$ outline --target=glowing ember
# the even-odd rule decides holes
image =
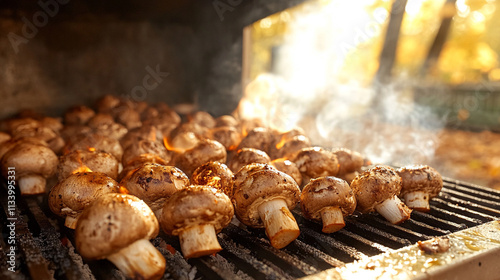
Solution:
[[[121,186],[119,186],[119,193],[124,194],[129,194],[129,192],[125,187]]]
[[[88,147],[88,151],[93,152],[97,151],[96,150],[96,148],[94,147]]]
[[[86,166],[82,164],[83,165],[78,168],[74,170],[73,170],[72,174],[81,173],[88,172],[92,172],[92,170]]]

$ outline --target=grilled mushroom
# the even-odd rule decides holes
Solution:
[[[279,142],[275,145],[271,147],[270,154],[272,158],[290,158],[294,156],[294,154],[298,152],[303,149],[311,147],[310,140],[306,137],[302,135],[298,135],[291,138],[283,142]]]
[[[130,145],[125,149],[123,154],[122,161],[123,165],[129,165],[136,161],[146,162],[148,160],[144,160],[144,158],[149,158],[156,157],[160,159],[159,162],[163,161],[166,163],[170,162],[171,158],[171,154],[167,151],[163,145],[155,141],[149,140],[139,140],[136,144]]]
[[[418,165],[414,166],[410,166],[399,168],[397,171],[402,179],[402,189],[399,197],[403,197],[407,206],[412,209],[423,212],[426,212],[430,211],[429,204],[430,199],[437,196],[443,187],[443,181],[441,175],[432,167],[424,165]]]
[[[5,142],[6,142],[11,139],[11,137],[8,133],[2,132],[0,130],[0,145]]]
[[[97,172],[84,172],[73,174],[61,181],[51,189],[48,200],[49,206],[52,212],[64,218],[65,218],[65,226],[72,229],[75,229],[77,221],[83,210],[93,201],[104,194],[109,193],[118,193],[119,191],[118,183],[114,180],[103,173]]]
[[[353,192],[346,181],[332,176],[327,177],[321,177],[311,180],[304,188],[301,195],[301,207],[305,217],[310,219],[321,220],[323,224],[322,232],[331,233],[340,230],[345,226],[344,217],[353,213],[356,207],[356,200]]]
[[[296,164],[288,160],[282,158],[271,161],[271,163],[276,169],[289,175],[296,181],[299,186],[303,185],[302,184],[302,177],[301,173]]]
[[[84,258],[91,259],[108,259],[130,278],[139,279],[159,279],[163,276],[166,264],[163,255],[148,241],[159,234],[159,224],[154,214],[144,201],[132,195],[111,193],[99,197],[85,209],[78,220],[75,232],[75,240],[77,249]]]
[[[158,219],[161,212],[162,206],[167,199],[177,191],[189,186],[189,178],[179,169],[175,167],[148,163],[135,170],[121,180],[120,185],[126,188],[129,193],[136,196],[144,201],[153,210]]]
[[[14,167],[16,171],[16,175],[21,193],[24,195],[30,195],[44,193],[46,185],[46,179],[54,175],[58,163],[58,159],[54,152],[49,148],[47,146],[26,141],[21,140],[5,153],[2,158],[1,163],[2,172],[6,179],[9,172],[9,167]]]
[[[252,148],[267,152],[268,151],[273,139],[273,136],[271,130],[263,127],[259,127],[251,130],[248,133],[241,141],[237,149],[238,150],[244,148]]]
[[[181,247],[184,257],[188,259],[216,253],[222,249],[217,240],[216,234],[229,224],[234,214],[234,209],[228,196],[212,187],[196,185],[178,191],[167,200],[164,205],[160,223],[164,231],[170,235],[179,235]]]
[[[303,148],[293,156],[290,160],[296,164],[303,176],[304,183],[306,184],[310,179],[325,176],[336,176],[338,172],[339,168],[338,160],[335,155],[331,152],[323,149],[319,147],[312,147],[308,148]]]
[[[236,149],[241,141],[241,137],[239,132],[236,128],[228,126],[224,126],[220,127],[215,127],[211,129],[210,129],[209,133],[212,139],[219,142],[225,147],[227,151],[231,151]]]
[[[64,117],[64,121],[66,125],[82,125],[87,123],[95,114],[94,110],[86,106],[81,105],[83,106],[76,106],[69,109],[65,112]]]
[[[85,150],[89,148],[94,148],[97,150],[101,150],[108,153],[112,154],[119,161],[121,161],[123,153],[123,150],[118,140],[103,135],[97,134],[92,134],[80,139],[73,143],[70,143],[65,147],[68,152],[75,150]]]
[[[337,177],[341,178],[345,180],[349,183],[357,175],[364,163],[364,158],[357,152],[344,148],[333,150],[333,154],[335,154],[339,162],[339,169]]]
[[[196,112],[188,115],[188,121],[199,125],[208,128],[212,128],[216,125],[216,121],[215,120],[209,113],[202,111],[198,111]]]
[[[357,208],[360,212],[365,213],[376,211],[393,224],[399,224],[410,218],[411,210],[405,204],[401,202],[398,196],[401,190],[402,184],[401,178],[394,169],[388,166],[376,166],[358,175],[351,183],[351,187],[355,194],[357,202]]]
[[[193,185],[205,185],[213,187],[223,192],[231,199],[233,195],[233,173],[225,164],[215,161],[211,161],[200,166],[194,171],[191,177],[191,181]]]
[[[192,148],[187,150],[183,153],[178,153],[174,154],[173,159],[175,165],[185,172],[189,177],[195,169],[205,163],[212,161],[218,161],[222,163],[226,163],[226,158],[227,156],[225,148],[219,142],[207,139],[204,139],[199,141],[197,145]]]
[[[272,246],[279,249],[285,247],[299,236],[300,232],[297,223],[290,210],[294,208],[300,197],[300,189],[294,179],[282,172],[275,170],[260,170],[249,174],[240,184],[235,185],[234,195],[232,200],[235,207],[235,213],[238,219],[243,223],[249,226],[257,228],[265,227],[266,233],[270,240]]]
[[[57,175],[60,182],[72,174],[84,170],[89,170],[95,172],[100,172],[105,174],[115,180],[117,179],[119,166],[118,160],[112,155],[108,153],[91,149],[85,150],[75,150],[67,154],[60,157],[58,166],[57,167]]]
[[[263,151],[257,149],[251,148],[242,148],[237,151],[233,156],[229,162],[228,167],[234,172],[238,172],[239,169],[246,165],[253,163],[270,163],[271,161],[270,157]]]
[[[231,115],[223,115],[215,119],[216,122],[215,126],[218,127],[225,127],[223,126],[238,128],[239,126],[239,122]]]

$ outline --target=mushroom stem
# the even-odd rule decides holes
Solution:
[[[129,277],[133,279],[159,279],[163,276],[166,264],[163,256],[147,239],[139,239],[130,245],[111,255],[107,256],[107,259],[111,261],[115,266]]]
[[[34,174],[32,175],[27,175],[19,178],[19,187],[22,195],[33,195],[38,194],[45,193],[46,181],[45,177],[38,175]]]
[[[343,218],[343,214],[341,210],[338,206],[330,206],[332,207],[327,207],[323,208],[320,212],[322,220],[323,226],[322,231],[325,233],[332,233],[337,231],[341,229],[345,226],[345,223]]]
[[[66,216],[65,220],[65,224],[64,225],[69,228],[71,229],[75,229],[76,227],[77,222],[79,217],[79,215],[76,217],[74,217]]]
[[[391,198],[386,200],[379,204],[375,206],[375,210],[390,222],[393,224],[399,224],[405,221],[410,218],[411,211],[396,195]]]
[[[413,192],[405,193],[404,197],[406,205],[410,208],[419,211],[424,212],[428,212],[430,211],[429,202],[429,195],[426,193],[422,191],[417,191]]]
[[[266,229],[266,233],[270,240],[272,246],[278,249],[280,249],[286,246],[298,237],[300,233],[296,220],[288,209],[287,204],[283,199],[279,198],[263,202],[258,208],[258,210],[260,217],[263,222]]]
[[[179,236],[181,248],[183,254],[186,259],[199,257],[201,256],[214,254],[222,250],[217,238],[214,226],[211,224],[202,224],[187,228],[180,232]]]

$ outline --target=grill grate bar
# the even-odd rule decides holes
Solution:
[[[472,195],[480,195],[485,197],[485,199],[489,199],[494,200],[500,202],[500,190],[496,190],[491,188],[487,188],[469,183],[465,184],[459,181],[447,179],[443,178],[444,184],[444,188],[456,190],[461,192],[468,193]]]
[[[218,254],[217,255],[208,257],[200,258],[198,259],[211,269],[213,269],[222,279],[226,279],[230,280],[237,279],[243,280],[244,279],[252,279],[251,277],[244,273],[240,271],[237,272],[233,264],[232,265],[229,261]],[[209,279],[214,279],[210,278],[206,277]]]
[[[385,231],[380,230],[364,223],[354,220],[349,219],[349,223],[346,223],[346,227],[344,229],[355,233],[364,237],[369,240],[379,243],[383,244],[392,249],[396,249],[412,244],[409,240],[390,234]],[[367,214],[371,216],[373,214]]]
[[[452,221],[448,221],[431,215],[429,213],[425,213],[416,211],[413,211],[411,215],[412,219],[435,227],[447,230],[454,232],[466,228],[466,224],[459,224]]]
[[[418,221],[417,221],[413,218],[414,214],[414,211],[412,214],[412,218],[404,222],[403,226],[410,229],[414,231],[423,233],[429,236],[436,236],[445,235],[451,233],[449,230],[444,230],[437,227],[434,227],[422,222]]]
[[[439,197],[445,201],[466,207],[467,209],[471,209],[481,213],[487,214],[491,216],[500,216],[500,210],[494,209],[486,206],[480,205],[467,201],[462,200],[451,196],[447,194],[444,194]]]
[[[482,223],[480,220],[472,218],[456,213],[443,209],[441,209],[436,206],[433,208],[431,208],[430,213],[431,214],[444,220],[453,221],[464,224],[468,227],[477,225]]]
[[[430,203],[430,205],[435,206],[433,207],[443,209],[456,213],[460,213],[468,217],[479,220],[483,222],[488,222],[496,219],[495,217],[470,209],[451,203],[446,201],[439,198],[434,198]]]
[[[431,238],[431,237],[421,233],[417,232],[411,230],[398,225],[394,225],[382,218],[378,215],[373,215],[372,217],[368,217],[364,216],[360,217],[363,222],[381,230],[384,231],[384,230],[393,235],[398,236],[404,238],[408,240],[412,243],[414,243],[420,240],[426,240]]]
[[[320,269],[324,270],[333,267],[338,267],[343,266],[346,264],[321,251],[298,239],[297,239],[288,246],[283,249],[289,252],[303,257],[309,264],[313,264]]]
[[[451,196],[465,201],[469,201],[480,205],[497,209],[500,209],[500,202],[493,201],[485,199],[475,197],[475,196],[465,194],[454,190],[442,188],[442,192],[447,194]]]

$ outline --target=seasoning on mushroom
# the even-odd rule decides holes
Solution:
[[[103,173],[115,180],[116,180],[118,176],[119,162],[114,156],[109,153],[92,149],[88,149],[84,150],[75,150],[59,158],[59,163],[57,167],[57,177],[60,182],[72,174],[82,170],[87,170]]]
[[[214,188],[208,186],[194,185],[181,190],[172,195],[165,203],[163,209],[160,222],[163,229],[169,235],[178,235],[180,242],[182,253],[186,259],[209,255],[219,252],[222,249],[217,239],[216,234],[229,224],[233,216],[234,212],[233,206],[228,196]]]
[[[403,222],[410,218],[411,211],[398,197],[402,186],[402,182],[401,178],[394,169],[388,166],[377,166],[365,171],[357,176],[351,183],[351,187],[355,194],[357,202],[357,208],[360,212],[365,213],[376,211],[393,224],[398,224]]]
[[[232,198],[233,194],[233,173],[225,164],[215,161],[211,161],[200,166],[194,171],[191,177],[191,181],[193,185],[205,185],[213,187],[225,193],[228,197]]]
[[[353,192],[346,181],[332,176],[322,177],[313,179],[306,185],[302,191],[301,198],[301,206],[303,214],[307,218],[322,221],[323,227],[322,231],[326,233],[331,233],[340,230],[345,226],[344,217],[353,213],[356,207],[356,200]]]
[[[413,166],[402,167],[396,170],[402,179],[402,188],[399,196],[403,198],[407,206],[412,209],[423,212],[427,212],[430,211],[429,202],[430,199],[437,196],[443,187],[443,181],[441,175],[432,167],[424,165],[417,165]]]
[[[241,183],[235,185],[234,195],[232,200],[235,207],[235,213],[238,219],[246,225],[257,228],[264,228],[272,246],[279,249],[285,247],[299,236],[300,232],[297,223],[290,210],[295,207],[300,198],[300,189],[295,180],[285,173],[275,170],[257,170],[259,171],[249,173]]]
[[[136,279],[160,279],[164,274],[166,263],[161,253],[148,241],[159,234],[159,224],[154,214],[144,201],[132,195],[111,193],[103,195],[92,202],[82,213],[77,223],[75,231],[75,241],[77,249],[85,259],[107,259],[111,262],[128,277]]]
[[[65,218],[65,226],[72,229],[75,229],[77,221],[83,210],[93,201],[104,194],[109,193],[119,193],[119,187],[117,182],[105,174],[98,172],[83,172],[73,174],[61,181],[52,188],[49,194],[48,201],[49,206],[52,212],[64,218]]]
[[[270,157],[264,151],[252,148],[241,148],[235,153],[228,163],[228,167],[234,172],[238,172],[239,169],[246,165],[253,163],[270,163],[271,161]]]

